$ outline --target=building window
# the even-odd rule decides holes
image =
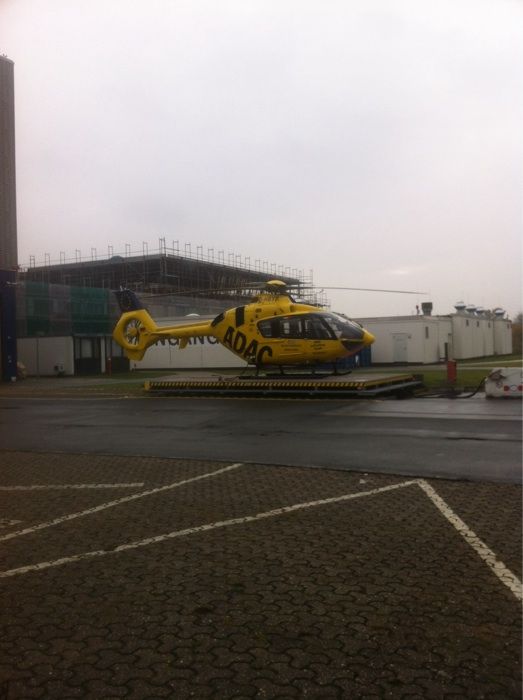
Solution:
[[[466,320],[466,325],[468,328],[469,324],[469,320]]]
[[[479,321],[476,322],[477,327],[479,327],[480,323],[479,325]]]
[[[429,337],[429,327],[427,326],[425,326],[425,338],[428,339]]]

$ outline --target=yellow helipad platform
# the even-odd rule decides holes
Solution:
[[[147,381],[144,388],[149,392],[159,395],[182,396],[209,396],[232,397],[242,396],[267,397],[293,397],[316,398],[373,397],[379,395],[406,395],[422,384],[420,379],[410,374],[369,374],[320,376],[313,377],[283,376],[256,378],[218,376],[204,380],[194,378],[154,381]]]

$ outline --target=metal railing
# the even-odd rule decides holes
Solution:
[[[258,273],[293,279],[306,288],[301,293],[301,298],[317,304],[328,305],[328,301],[323,291],[312,289],[313,283],[313,272],[311,268],[307,273],[302,269],[274,263],[261,258],[253,258],[222,249],[217,249],[200,245],[193,246],[190,242],[181,242],[177,240],[168,241],[165,237],[158,238],[158,247],[150,248],[148,242],[143,241],[141,249],[133,249],[129,243],[125,243],[123,253],[114,252],[113,245],[107,245],[107,252],[99,252],[96,247],[90,247],[90,253],[84,256],[81,250],[76,248],[73,256],[68,256],[65,251],[60,251],[58,259],[51,259],[50,253],[45,253],[43,262],[37,263],[35,255],[30,255],[28,264],[19,268],[22,273],[37,268],[84,264],[96,262],[107,262],[114,259],[133,260],[145,259],[157,256],[174,257],[186,260],[193,260],[238,270]]]

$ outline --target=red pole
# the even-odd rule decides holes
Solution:
[[[447,360],[447,382],[450,384],[455,384],[457,379],[457,362],[454,360]]]

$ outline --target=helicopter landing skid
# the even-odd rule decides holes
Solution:
[[[315,379],[320,380],[335,376],[342,376],[350,374],[352,370],[342,372],[338,371],[339,372],[330,371],[332,372],[304,371],[294,371],[277,373],[275,372],[265,372],[264,374],[256,375],[254,378],[264,377],[271,380],[284,379]]]
[[[334,376],[344,376],[351,373],[353,369],[341,370],[334,364],[333,370],[329,371],[308,365],[298,366],[300,365],[280,365],[276,366],[268,365],[256,368],[253,374],[250,367],[244,369],[238,377],[242,379],[252,379],[266,378],[271,380],[280,378],[285,379],[323,379]]]

